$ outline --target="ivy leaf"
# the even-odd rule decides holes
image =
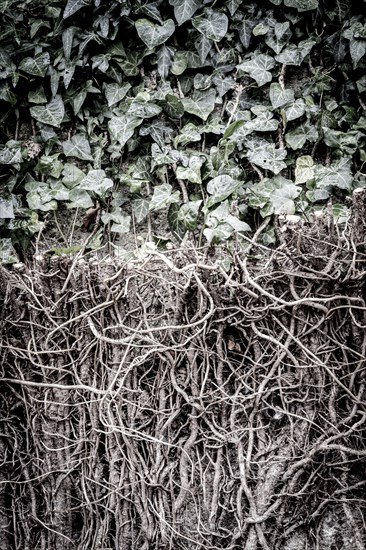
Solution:
[[[130,83],[126,83],[122,85],[115,83],[105,84],[104,89],[105,96],[107,100],[108,106],[110,107],[118,103],[123,99],[131,88],[132,87]]]
[[[50,64],[50,56],[48,52],[42,54],[36,55],[34,58],[28,57],[22,60],[19,65],[19,69],[29,74],[36,76],[44,77]]]
[[[157,57],[158,74],[165,80],[168,75],[171,67],[173,63],[173,59],[175,51],[174,48],[168,47],[164,44],[159,50]]]
[[[172,193],[172,186],[169,184],[163,184],[158,186],[154,187],[154,192],[151,200],[149,204],[149,211],[155,211],[163,209],[173,203],[179,203],[179,191]]]
[[[286,119],[288,122],[296,119],[302,116],[305,112],[305,102],[302,98],[298,98],[300,99],[295,100],[292,104],[285,107],[284,111]]]
[[[146,199],[138,198],[140,199],[136,199],[131,202],[132,208],[136,222],[137,223],[139,223],[144,220],[147,216],[149,212],[149,201]]]
[[[208,182],[206,188],[207,192],[211,195],[208,199],[203,210],[206,213],[210,207],[214,206],[213,205],[223,201],[231,195],[241,187],[242,183],[228,175],[219,175],[212,179]]]
[[[228,9],[231,16],[233,16],[238,9],[242,4],[242,0],[228,0],[230,1],[226,2],[227,9]]]
[[[124,216],[120,215],[119,218],[118,223],[112,223],[110,231],[113,232],[121,234],[125,234],[130,232],[131,216],[127,215],[128,216]]]
[[[217,89],[219,96],[222,97],[230,90],[235,88],[236,84],[236,82],[234,78],[229,76],[224,77],[220,75],[215,75],[212,80]]]
[[[238,119],[230,124],[225,131],[224,135],[223,136],[223,140],[230,138],[235,132],[245,124],[245,120],[241,119]]]
[[[93,200],[91,198],[89,194],[86,190],[80,189],[79,187],[75,187],[69,191],[69,201],[70,201],[67,205],[68,209],[75,208],[81,208],[86,209],[90,207],[94,206]]]
[[[179,222],[181,222],[185,229],[192,231],[196,229],[198,223],[198,219],[199,209],[202,203],[202,200],[198,200],[196,201],[190,201],[182,206],[179,211],[177,217]]]
[[[201,34],[195,43],[195,46],[199,56],[201,63],[204,64],[206,60],[208,55],[212,49],[213,41],[208,39],[208,38]]]
[[[256,131],[260,132],[275,131],[278,129],[279,121],[273,118],[273,114],[267,111],[265,111],[253,120],[246,122],[244,128],[248,131]]]
[[[146,45],[150,49],[152,49],[159,45],[163,44],[174,33],[175,29],[175,25],[173,20],[169,19],[162,24],[164,25],[155,24],[147,19],[143,18],[144,19],[139,19],[135,22],[135,26],[138,34],[140,38]]]
[[[6,145],[0,152],[0,164],[8,165],[12,165],[20,163],[23,161],[21,150],[19,142],[11,140],[6,143]]]
[[[189,123],[184,126],[179,134],[175,137],[174,142],[174,147],[177,147],[179,144],[184,146],[192,142],[199,142],[201,139],[201,133],[198,129],[197,126],[192,123]]]
[[[187,167],[181,166],[177,167],[177,172],[176,174],[178,179],[190,181],[192,183],[197,184],[201,184],[202,180],[201,179],[201,167],[205,160],[201,156],[192,155],[189,160],[189,163]]]
[[[359,62],[366,52],[366,41],[364,40],[359,40],[351,39],[350,44],[350,53],[353,63],[354,67],[356,68]]]
[[[316,187],[323,187],[332,186],[349,191],[351,191],[353,181],[352,168],[352,159],[344,157],[328,166],[317,166],[315,172]]]
[[[167,114],[169,116],[172,118],[178,118],[178,119],[182,117],[184,113],[184,107],[182,101],[174,95],[172,94],[167,94],[165,97],[165,102],[163,106],[164,110]]]
[[[216,10],[210,9],[206,9],[205,15],[199,16],[192,19],[192,23],[195,28],[208,39],[218,42],[226,35],[228,28],[228,20],[227,16],[223,13]]]
[[[112,140],[117,141],[123,147],[133,135],[135,128],[139,126],[142,123],[143,119],[139,117],[131,115],[124,115],[120,117],[114,117],[109,121],[108,126],[109,130]]]
[[[184,98],[181,100],[183,104],[185,111],[195,115],[202,119],[202,120],[206,121],[211,112],[214,111],[216,94],[214,90],[210,89],[211,90],[200,91],[196,90],[190,98]]]
[[[79,185],[81,190],[82,189],[93,192],[103,197],[109,188],[113,187],[113,182],[111,179],[107,178],[104,170],[99,169],[97,170],[90,170],[86,176],[82,179]]]
[[[62,143],[64,155],[68,157],[73,157],[77,158],[81,160],[88,160],[92,161],[93,157],[91,153],[89,142],[82,134],[77,134],[73,136],[72,135],[71,139]]]
[[[244,18],[239,29],[239,38],[245,49],[248,49],[250,44],[252,34],[252,30],[255,26],[255,22],[250,19],[248,19]]]
[[[284,23],[276,23],[274,27],[270,29],[265,38],[265,42],[277,55],[281,52],[283,48],[288,42],[291,37],[292,33],[290,29],[290,24],[288,21]]]
[[[63,14],[63,18],[65,19],[69,17],[78,11],[82,8],[88,6],[92,4],[92,0],[68,0],[68,1]]]
[[[313,125],[307,122],[298,126],[294,129],[290,131],[285,134],[285,139],[288,146],[295,150],[300,149],[305,146],[306,141],[315,142],[318,138],[318,133],[316,129]]]
[[[64,117],[65,111],[64,104],[61,95],[56,95],[47,105],[43,106],[35,106],[30,108],[30,112],[33,118],[42,123],[50,126],[59,127]]]
[[[14,212],[13,201],[10,199],[5,199],[0,197],[0,219],[13,219],[14,217]]]
[[[276,109],[294,101],[294,91],[291,89],[282,89],[281,85],[273,82],[270,86],[270,90],[269,93],[271,102],[274,109]]]
[[[298,46],[292,45],[289,46],[278,55],[275,58],[279,63],[287,65],[291,65],[300,66],[313,47],[316,43],[316,41],[311,39],[307,39],[300,42]]]
[[[169,0],[170,5],[174,6],[174,14],[177,21],[178,25],[181,25],[187,21],[192,18],[197,9],[202,6],[202,2],[199,0]]]
[[[294,201],[300,194],[301,188],[295,185],[292,181],[280,176],[276,176],[270,179],[266,178],[251,187],[249,194],[249,205],[254,208],[259,208],[263,216],[267,216],[273,214],[294,214],[295,210],[295,205]]]
[[[2,238],[4,239],[0,239],[0,263],[5,264],[10,264],[15,263],[18,261],[17,256],[12,244],[11,238]]]
[[[314,162],[311,156],[305,155],[306,156],[301,156],[297,158],[296,162],[295,175],[295,183],[298,184],[306,183],[308,181],[314,178],[314,172],[315,174],[314,166]]]
[[[267,143],[247,152],[247,157],[249,161],[262,168],[267,169],[277,174],[282,170],[286,168],[286,164],[284,161],[287,155],[286,149],[277,149],[273,143]]]
[[[236,67],[241,70],[247,73],[256,81],[258,86],[262,86],[268,82],[272,81],[272,75],[270,71],[274,67],[275,63],[274,58],[264,54],[260,54],[255,56],[251,59],[242,63]]]
[[[85,177],[85,173],[76,166],[70,163],[65,163],[62,173],[63,177],[62,181],[64,185],[70,189],[74,187]]]
[[[270,201],[273,209],[273,213],[278,215],[285,214],[295,214],[295,206],[294,199],[296,199],[300,193],[301,189],[292,182],[280,176],[277,176],[273,179],[277,186],[277,187],[273,192],[270,197]]]
[[[300,12],[308,11],[313,10],[318,8],[318,0],[284,0],[284,2],[285,6],[295,8]]]

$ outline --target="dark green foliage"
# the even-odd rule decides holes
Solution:
[[[354,188],[365,185],[365,91],[366,29],[362,3],[291,0],[272,0],[249,4],[235,1],[165,0],[155,2],[83,0],[54,1],[40,0],[0,0],[0,198],[0,259],[8,263],[15,260],[12,244],[24,247],[43,228],[45,217],[64,209],[86,209],[98,203],[101,207],[105,241],[114,235],[134,231],[142,233],[161,210],[164,214],[166,239],[177,239],[190,230],[195,238],[216,242],[255,228],[253,210],[260,210],[260,215],[304,213],[309,217],[331,197],[339,205]],[[166,215],[173,204],[175,215]]]

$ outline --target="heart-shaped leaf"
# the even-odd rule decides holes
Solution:
[[[273,58],[265,54],[260,54],[253,57],[253,58],[238,65],[237,68],[247,73],[257,82],[258,86],[262,86],[268,82],[272,81],[272,76],[271,69],[273,69],[275,62]]]
[[[144,18],[143,19],[139,19],[135,22],[135,26],[138,34],[141,39],[146,45],[150,49],[152,49],[159,45],[163,44],[174,33],[175,27],[174,21],[171,19],[169,19],[163,23],[163,25],[153,23],[149,20]]]
[[[64,117],[65,111],[64,104],[61,95],[56,95],[47,105],[43,106],[35,106],[30,108],[31,115],[38,121],[44,124],[56,127],[59,127]]]
[[[204,15],[193,18],[192,23],[194,27],[208,39],[215,41],[219,41],[226,35],[228,28],[228,19],[226,15],[222,12],[215,10],[211,9],[207,9]]]
[[[48,52],[41,54],[34,57],[35,58],[28,57],[22,60],[19,65],[19,69],[29,74],[36,76],[44,77],[50,64],[50,56]]]
[[[89,142],[86,137],[80,134],[75,134],[77,135],[72,136],[70,140],[63,142],[63,149],[65,156],[69,157],[73,157],[77,158],[81,160],[88,160],[92,161],[93,157],[91,153]]]

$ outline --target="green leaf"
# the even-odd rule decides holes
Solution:
[[[270,91],[269,91],[271,103],[273,108],[276,109],[282,107],[287,104],[294,101],[294,91],[291,89],[282,89],[281,85],[273,82],[270,86]]]
[[[305,112],[305,101],[301,98],[299,98],[289,105],[284,108],[285,117],[287,122],[294,120],[301,117]]]
[[[222,97],[230,90],[235,88],[236,84],[236,82],[234,78],[229,76],[224,77],[220,75],[215,75],[212,80],[217,89],[219,96]]]
[[[13,202],[11,199],[7,199],[3,198],[0,197],[0,219],[12,219],[16,216],[14,216],[14,211]]]
[[[208,209],[212,207],[213,205],[223,201],[239,189],[242,185],[242,183],[228,175],[219,175],[212,179],[207,183],[206,189],[208,194],[211,195],[208,199],[203,210],[204,212],[208,212]]]
[[[40,87],[33,91],[29,91],[28,96],[28,101],[31,103],[39,104],[43,104],[47,103],[47,99],[44,90],[42,86],[40,86]]]
[[[145,19],[140,19],[135,22],[135,26],[138,34],[141,39],[146,45],[150,49],[152,49],[159,45],[163,44],[174,33],[175,29],[175,25],[173,20],[169,19],[165,21],[163,25],[155,24],[148,20],[144,18]]]
[[[23,160],[19,142],[13,141],[15,140],[11,140],[6,143],[6,145],[0,152],[0,164],[9,165],[17,164],[22,162]]]
[[[309,180],[313,179],[315,171],[314,168],[314,164],[313,160],[311,156],[305,155],[306,156],[301,156],[297,158],[296,162],[295,175],[295,183],[298,184],[305,183]]]
[[[181,222],[185,229],[192,231],[196,229],[198,221],[198,217],[199,209],[202,203],[202,200],[198,200],[196,201],[190,201],[184,204],[180,209],[178,213],[178,221]]]
[[[201,179],[201,167],[204,162],[204,158],[199,156],[193,155],[189,159],[189,163],[187,167],[181,166],[177,167],[177,178],[183,180],[187,180],[195,184],[201,184],[202,180]]]
[[[28,57],[22,60],[19,65],[19,69],[29,74],[36,76],[44,77],[50,64],[50,56],[48,52],[42,54],[36,55],[34,58]]]
[[[81,181],[79,185],[81,189],[91,191],[101,196],[104,196],[107,190],[113,187],[113,181],[106,177],[105,171],[101,169],[96,170],[90,170],[86,176]]]
[[[113,223],[110,230],[113,232],[121,234],[125,234],[130,232],[131,216],[127,215],[128,216],[120,216],[119,222],[117,223]]]
[[[43,106],[35,106],[30,108],[30,112],[33,118],[42,123],[48,125],[56,127],[60,127],[62,121],[64,117],[65,111],[63,101],[61,95],[56,95],[47,105]]]
[[[91,154],[90,144],[86,137],[81,134],[76,134],[70,138],[72,139],[66,141],[62,143],[64,155],[68,157],[73,157],[77,158],[81,160],[92,161],[93,157]]]
[[[126,95],[132,86],[129,82],[122,85],[115,83],[109,84],[104,84],[104,91],[106,99],[107,99],[108,107],[110,107],[121,101]]]
[[[275,131],[278,129],[279,121],[273,118],[273,114],[271,112],[265,111],[253,120],[246,122],[244,128],[248,131],[252,132],[253,131],[263,132],[270,131]]]
[[[63,18],[65,19],[69,17],[78,11],[83,7],[91,5],[92,1],[93,0],[68,0],[63,14]]]
[[[0,263],[5,264],[9,264],[16,263],[18,260],[17,256],[12,244],[11,238],[2,238],[4,239],[0,239]]]
[[[210,9],[206,9],[204,15],[196,17],[192,19],[192,23],[195,28],[208,39],[215,41],[219,41],[226,35],[228,28],[228,20],[227,16],[223,13],[216,10]]]
[[[192,18],[197,9],[202,6],[202,2],[199,0],[169,0],[170,5],[174,6],[174,15],[177,21],[178,25],[181,25]]]
[[[80,189],[79,187],[75,187],[69,191],[69,201],[70,201],[67,205],[68,208],[81,208],[86,209],[95,205],[89,194],[86,190]]]
[[[244,125],[246,121],[241,119],[240,119],[231,123],[227,128],[224,134],[222,139],[224,140],[229,138],[240,128]]]
[[[52,196],[50,195],[48,187],[38,184],[39,186],[37,190],[28,192],[26,197],[28,206],[31,210],[35,210],[48,211],[57,209],[57,200],[52,200]]]
[[[247,157],[249,161],[262,168],[267,169],[277,174],[282,170],[286,168],[286,164],[287,163],[283,162],[287,155],[286,149],[277,149],[273,143],[266,142],[254,149],[247,152]]]
[[[288,146],[295,150],[303,148],[307,141],[314,142],[318,139],[318,133],[315,127],[311,123],[307,122],[298,126],[294,129],[290,131],[285,134],[285,139]]]
[[[267,216],[273,214],[295,214],[295,205],[294,201],[300,194],[301,188],[295,185],[292,181],[280,176],[276,176],[270,179],[266,178],[251,187],[249,194],[249,205],[253,208],[259,208],[262,215]]]
[[[199,142],[201,139],[201,134],[197,126],[192,123],[189,123],[184,126],[179,134],[175,137],[174,142],[174,147],[177,147],[179,144],[184,146],[192,142]]]
[[[255,22],[250,19],[248,19],[244,18],[239,29],[239,37],[242,44],[245,49],[248,49],[250,44],[252,34],[252,30],[255,26]]]
[[[323,128],[324,140],[325,144],[333,148],[338,148],[347,155],[352,155],[358,150],[359,146],[359,142],[362,137],[361,133],[355,130],[344,132],[339,131],[329,128],[325,127]]]
[[[278,55],[274,58],[280,63],[286,65],[291,65],[300,66],[313,47],[316,43],[316,41],[311,39],[307,39],[300,42],[298,46],[292,45],[289,46]]]
[[[258,23],[253,29],[253,31],[252,31],[254,36],[262,36],[267,34],[269,30],[269,26],[262,23]]]
[[[242,4],[242,0],[230,0],[226,2],[227,9],[228,9],[231,16],[233,16],[238,9]]]
[[[173,62],[174,55],[175,51],[173,47],[169,47],[164,44],[159,50],[157,57],[158,74],[165,80],[168,75]]]
[[[358,40],[352,39],[350,42],[350,54],[355,68],[358,66],[359,62],[366,52],[366,41],[364,40]]]
[[[241,70],[247,73],[256,81],[258,86],[262,86],[268,82],[272,81],[272,75],[270,71],[274,67],[275,63],[274,58],[264,54],[260,54],[253,57],[249,60],[244,62],[237,66],[237,69]]]
[[[270,29],[265,38],[265,42],[277,55],[281,52],[283,48],[288,42],[291,37],[292,33],[290,29],[290,24],[288,21],[283,23],[276,23],[274,27]]]
[[[318,8],[318,0],[284,0],[284,2],[285,6],[295,8],[300,12],[308,11],[313,10]]]
[[[331,186],[351,191],[353,182],[352,167],[352,159],[344,157],[328,166],[324,166],[318,165],[315,170],[315,178],[317,187],[324,187]]]
[[[142,118],[131,115],[125,115],[118,117],[114,117],[108,122],[108,126],[109,130],[112,140],[117,141],[123,147],[133,135],[135,128],[141,124],[143,120]]]
[[[136,199],[131,202],[132,208],[136,222],[137,223],[139,223],[144,220],[147,216],[149,212],[149,201],[146,199],[138,198],[140,199]]]
[[[211,89],[209,90],[201,91],[196,90],[190,98],[184,98],[181,100],[184,107],[185,111],[195,115],[202,119],[202,120],[206,121],[211,112],[214,110],[215,104],[216,95],[215,90]]]
[[[164,110],[168,116],[174,119],[175,118],[179,119],[180,118],[184,115],[184,107],[182,102],[179,98],[172,94],[167,94],[165,97],[165,102],[163,106]]]
[[[70,163],[65,163],[62,173],[63,177],[62,181],[64,185],[70,189],[74,187],[85,177],[85,173],[76,166]]]
[[[169,184],[163,184],[158,186],[154,187],[154,192],[151,200],[149,204],[149,210],[152,211],[162,210],[171,204],[179,202],[179,191],[172,193],[172,186]]]

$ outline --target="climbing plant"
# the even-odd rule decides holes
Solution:
[[[58,246],[72,251],[77,240],[74,229],[81,225],[80,215],[88,214],[92,220],[83,227],[92,232],[91,246],[98,247],[111,242],[116,253],[125,253],[122,244],[132,234],[157,246],[181,240],[186,235],[197,244],[238,241],[256,228],[263,218],[274,215],[295,214],[311,219],[313,212],[331,204],[337,219],[347,217],[347,198],[354,188],[365,186],[366,136],[365,129],[366,45],[365,2],[314,0],[263,0],[251,4],[233,0],[159,0],[150,3],[137,0],[53,0],[0,0],[0,259],[6,263],[13,262],[46,232],[50,226],[61,228],[63,219],[72,220],[72,229],[65,235],[60,229]],[[271,222],[262,237],[267,244],[275,239]]]

